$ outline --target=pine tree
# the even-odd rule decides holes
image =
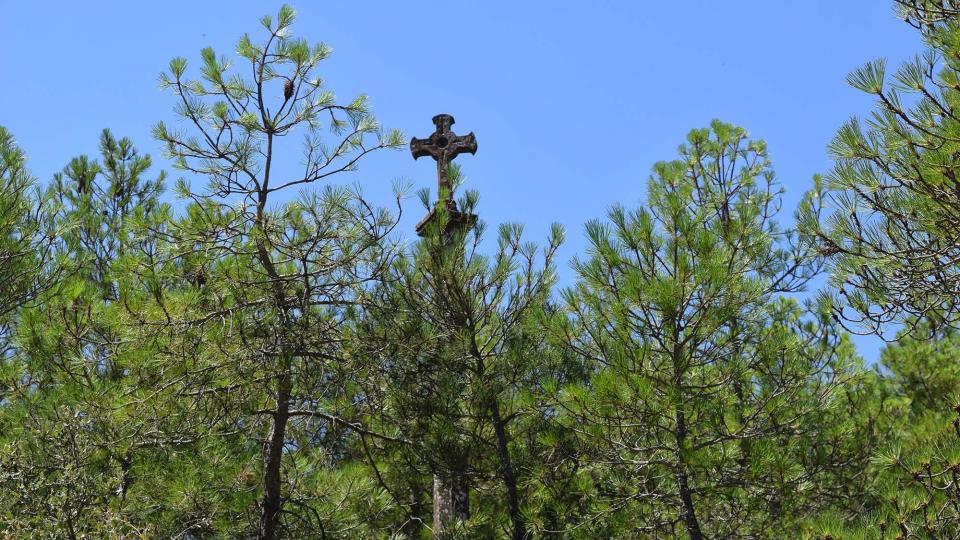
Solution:
[[[447,215],[442,204],[440,212],[423,240],[394,263],[390,276],[369,300],[366,315],[359,325],[355,342],[360,358],[374,358],[362,395],[372,422],[388,426],[403,436],[403,441],[379,441],[377,452],[369,456],[371,466],[399,472],[387,476],[375,470],[385,489],[394,494],[399,508],[406,508],[407,536],[417,538],[423,527],[417,524],[428,522],[425,499],[432,498],[432,534],[438,538],[503,536],[519,540],[531,537],[526,518],[530,461],[531,415],[537,416],[538,379],[551,371],[550,361],[541,354],[544,341],[534,316],[545,308],[554,280],[553,260],[563,234],[557,225],[543,250],[522,239],[522,227],[510,224],[499,227],[496,251],[489,257],[480,252],[484,226],[445,233]],[[479,197],[470,190],[459,200],[461,212],[472,213]],[[457,166],[451,166],[448,175],[454,186],[462,182]],[[424,206],[431,207],[424,192]]]
[[[762,141],[751,141],[744,130],[715,120],[708,129],[692,130],[675,161],[657,163],[649,183],[647,207],[635,210],[613,207],[607,222],[595,221],[587,225],[590,259],[574,263],[580,280],[563,294],[569,316],[556,316],[553,333],[584,361],[590,379],[584,384],[561,387],[557,393],[558,419],[574,432],[590,464],[580,473],[589,479],[576,484],[590,502],[593,534],[621,535],[628,530],[651,535],[685,535],[690,538],[778,536],[789,530],[816,500],[804,497],[815,470],[817,433],[829,428],[822,416],[834,406],[836,391],[851,370],[852,347],[818,311],[802,309],[789,295],[800,290],[817,271],[816,260],[791,231],[780,230],[775,221],[781,196]],[[816,197],[807,196],[803,205],[813,205]]]
[[[874,384],[873,395],[859,401],[855,423],[882,434],[871,447],[872,458],[864,468],[863,499],[868,502],[863,511],[850,515],[827,514],[820,522],[815,538],[860,538],[875,539],[912,538],[954,538],[960,533],[960,414],[958,389],[958,359],[960,355],[960,335],[955,329],[943,328],[934,330],[927,321],[912,321],[912,326],[901,331],[897,341],[883,349]]]
[[[177,111],[187,128],[181,132],[161,123],[153,130],[180,171],[209,179],[205,189],[194,189],[187,181],[178,182],[177,193],[189,203],[184,215],[171,223],[158,253],[145,257],[129,274],[153,286],[133,301],[135,316],[169,344],[172,364],[165,370],[170,399],[178,401],[203,444],[230,457],[219,462],[232,481],[212,488],[202,480],[209,471],[195,467],[181,478],[200,501],[197,531],[257,531],[258,538],[334,536],[366,525],[368,514],[378,514],[381,498],[341,461],[351,421],[340,416],[338,407],[353,375],[343,370],[342,326],[360,293],[379,276],[393,255],[388,237],[395,218],[365,201],[358,190],[329,185],[312,189],[354,169],[364,156],[379,149],[400,147],[404,141],[401,132],[384,132],[369,112],[364,96],[342,105],[315,74],[330,50],[325,44],[312,45],[290,33],[295,11],[284,5],[275,20],[267,15],[261,19],[267,38],[260,44],[243,35],[236,49],[245,67],[234,71],[232,61],[204,48],[199,79],[188,79],[186,59],[176,57],[160,81],[178,99]],[[307,187],[297,200],[284,194]]]
[[[883,332],[892,323],[908,324],[921,319],[950,325],[957,320],[960,273],[956,262],[960,248],[960,193],[957,189],[960,122],[954,104],[960,95],[956,82],[960,79],[960,20],[955,1],[898,0],[895,4],[906,21],[920,30],[927,49],[889,76],[885,60],[872,61],[849,75],[848,84],[876,98],[876,108],[867,120],[853,118],[838,131],[829,149],[836,162],[827,177],[829,214],[805,216],[804,227],[814,232],[819,249],[830,257],[831,283],[837,292],[832,295],[836,313],[860,332]]]
[[[8,356],[8,340],[17,309],[31,300],[54,278],[49,267],[53,232],[49,222],[50,209],[32,189],[34,181],[26,167],[26,157],[9,132],[0,125],[0,361]]]
[[[133,222],[150,218],[159,208],[158,198],[163,185],[163,172],[154,181],[143,178],[151,165],[150,156],[140,155],[128,139],[116,139],[105,129],[99,141],[103,164],[84,156],[74,158],[53,180],[46,198],[56,203],[50,216],[59,233],[51,248],[60,266],[58,283],[40,296],[36,304],[21,311],[15,337],[15,350],[3,374],[8,391],[0,418],[4,458],[0,471],[4,494],[0,506],[14,532],[21,526],[48,535],[64,533],[68,536],[133,534],[137,520],[126,514],[127,495],[134,482],[132,468],[152,445],[136,399],[150,391],[139,392],[142,358],[148,355],[148,345],[132,341],[122,322],[119,261],[127,250],[141,249],[148,241],[134,234]]]

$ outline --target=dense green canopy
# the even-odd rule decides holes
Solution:
[[[129,140],[103,130],[99,157],[77,156],[48,182],[35,181],[13,136],[0,127],[0,538],[692,538],[957,538],[960,533],[960,152],[960,2],[896,0],[904,19],[922,33],[928,49],[889,78],[881,61],[852,73],[849,83],[879,99],[871,119],[849,121],[831,144],[835,168],[813,182],[796,209],[786,209],[765,142],[721,120],[691,131],[673,156],[653,165],[643,206],[612,205],[606,217],[585,224],[588,249],[574,260],[572,283],[557,284],[556,255],[566,233],[556,225],[542,245],[527,241],[518,224],[457,226],[449,211],[479,213],[479,193],[465,189],[459,166],[446,171],[454,192],[420,196],[435,217],[415,243],[396,230],[398,213],[376,205],[337,179],[373,152],[406,146],[402,132],[382,129],[362,96],[342,102],[319,77],[328,47],[293,36],[294,11],[286,6],[237,43],[235,59],[205,48],[197,65],[176,57],[161,78],[183,130],[157,123],[153,132],[181,177],[168,195],[165,174]],[[852,345],[846,328],[896,334],[876,366],[865,366]],[[829,285],[813,300],[808,287],[827,272]]]

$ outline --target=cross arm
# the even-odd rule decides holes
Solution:
[[[454,137],[450,142],[448,152],[451,158],[462,153],[466,153],[475,154],[477,150],[477,145],[476,138],[473,132],[471,132],[466,135]]]
[[[440,156],[436,151],[435,146],[431,144],[432,140],[432,137],[428,139],[420,139],[413,137],[410,142],[410,149],[415,160],[421,157],[429,156],[436,159]]]

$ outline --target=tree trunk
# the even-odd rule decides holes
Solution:
[[[285,442],[285,432],[289,416],[289,405],[292,389],[291,360],[286,354],[280,353],[280,371],[277,383],[276,409],[272,414],[272,426],[268,436],[264,453],[264,489],[259,530],[259,540],[272,540],[276,539],[282,505],[282,490],[281,467]],[[272,285],[276,306],[280,311],[282,326],[286,329],[291,327],[283,285],[270,254],[270,249],[268,245],[265,209],[269,192],[268,188],[271,170],[273,135],[268,133],[263,185],[258,195],[255,229],[264,236],[256,240],[257,256]]]
[[[425,522],[424,517],[423,487],[418,481],[409,487],[410,506],[409,517],[407,521],[402,527],[402,531],[406,538],[413,540],[420,539]]]
[[[497,446],[501,478],[504,484],[508,513],[512,526],[512,540],[523,540],[527,538],[528,534],[520,507],[516,478],[509,452],[508,442],[504,422],[501,417],[497,400],[493,399],[491,405],[491,414],[497,440]]]
[[[676,445],[675,451],[676,467],[676,477],[681,505],[682,518],[688,532],[690,540],[702,540],[703,536],[694,508],[688,476],[685,452],[687,434],[688,436],[683,399],[683,376],[689,366],[684,360],[684,349],[681,343],[680,326],[676,318],[671,318],[673,350],[671,352],[673,367],[673,385],[677,400],[674,406],[675,416],[675,427],[674,434]]]
[[[703,535],[694,508],[683,451],[686,437],[686,428],[683,408],[678,408],[676,412],[676,440],[677,444],[676,455],[676,472],[679,495],[682,503],[682,517],[691,540],[703,540]]]
[[[465,475],[460,470],[448,475],[434,475],[433,496],[433,538],[442,538],[445,533],[450,530],[455,522],[469,520],[469,494]]]
[[[272,540],[276,539],[280,513],[282,509],[282,493],[281,466],[285,441],[285,431],[289,415],[289,402],[291,391],[291,383],[289,370],[286,366],[278,382],[277,407],[272,416],[273,421],[265,452],[264,487],[259,539],[264,540]]]

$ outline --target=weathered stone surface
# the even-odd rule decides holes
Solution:
[[[476,154],[477,148],[476,136],[471,132],[463,136],[456,135],[450,128],[455,122],[453,116],[446,114],[437,114],[432,120],[436,127],[435,132],[425,139],[411,138],[410,149],[415,160],[421,157],[431,157],[437,162],[438,188],[438,197],[436,205],[416,227],[417,234],[423,236],[426,232],[429,223],[436,219],[439,205],[445,206],[449,219],[445,228],[444,235],[455,228],[470,228],[476,223],[476,215],[460,212],[453,197],[453,190],[447,175],[448,166],[452,160],[462,153]]]

